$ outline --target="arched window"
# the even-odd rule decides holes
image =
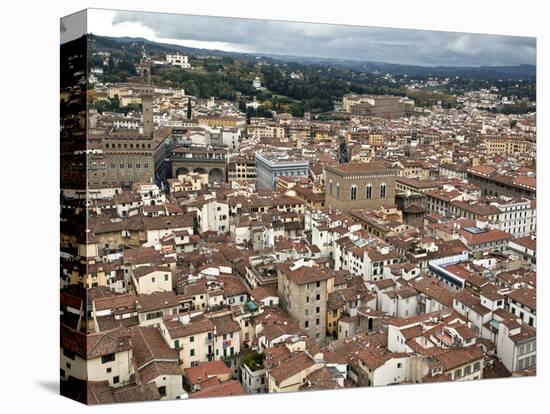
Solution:
[[[350,191],[350,196],[351,200],[356,200],[357,198],[357,189],[356,185],[352,185]]]
[[[366,187],[366,197],[367,199],[371,199],[372,197],[372,185],[369,183]]]
[[[380,196],[381,198],[385,198],[386,196],[386,184],[384,183],[383,182],[380,186]]]
[[[336,183],[336,198],[340,198],[340,187],[339,183]]]
[[[330,195],[333,195],[333,183],[332,178],[329,182],[329,191],[328,191]]]

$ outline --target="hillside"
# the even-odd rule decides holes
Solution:
[[[456,107],[456,96],[470,90],[497,87],[504,94],[534,100],[536,96],[536,85],[534,80],[518,81],[511,79],[502,80],[504,73],[516,76],[529,72],[529,65],[518,67],[482,67],[476,68],[454,67],[427,67],[351,61],[296,57],[270,56],[199,49],[154,42],[139,38],[112,38],[89,35],[88,59],[91,67],[102,64],[100,58],[93,54],[98,51],[107,51],[111,53],[109,64],[105,69],[104,82],[122,82],[135,74],[135,66],[144,51],[154,59],[163,60],[165,54],[177,52],[188,55],[193,69],[185,70],[163,66],[153,67],[153,82],[158,85],[184,88],[188,94],[202,98],[216,97],[222,99],[234,100],[255,98],[263,103],[265,109],[290,112],[300,117],[305,112],[322,113],[334,110],[334,103],[348,93],[367,94],[387,94],[410,97],[419,106],[431,106],[440,101],[444,107]],[[407,86],[412,79],[424,80],[434,76],[448,79],[437,87],[410,90]],[[255,76],[260,78],[263,88],[258,90],[251,85]]]

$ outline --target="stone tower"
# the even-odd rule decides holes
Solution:
[[[153,90],[152,86],[148,85],[143,85],[141,92],[142,109],[143,123],[143,134],[151,138],[154,128],[153,117]]]
[[[138,65],[138,71],[140,75],[142,84],[150,85],[151,83],[151,61],[145,52],[145,50],[143,47],[142,56],[142,57]]]
[[[143,134],[148,137],[152,137],[154,129],[153,116],[153,93],[154,89],[151,83],[151,60],[146,55],[144,50],[142,58],[138,66],[138,68],[141,79],[140,95],[142,104],[143,128]]]
[[[349,162],[349,151],[344,134],[343,133],[339,133],[338,140],[338,160],[340,164],[344,164]]]

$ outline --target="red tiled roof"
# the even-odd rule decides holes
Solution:
[[[238,381],[234,380],[230,380],[208,388],[204,390],[198,391],[190,395],[190,398],[222,397],[227,396],[242,395],[246,394],[242,386]]]

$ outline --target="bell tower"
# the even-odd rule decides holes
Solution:
[[[340,164],[344,164],[349,162],[349,151],[344,134],[343,133],[339,133],[338,140],[338,160]]]
[[[143,121],[143,134],[147,136],[147,137],[151,137],[154,129],[153,116],[153,88],[148,85],[142,85],[141,90],[142,113]]]
[[[141,80],[140,94],[142,105],[143,129],[143,134],[148,137],[152,137],[154,129],[153,114],[153,87],[151,84],[151,61],[147,56],[143,49],[143,54],[140,62],[138,68]]]
[[[140,61],[138,65],[138,71],[140,75],[142,85],[143,84],[150,85],[151,83],[151,61],[150,59],[146,54],[144,47],[142,50],[142,56]]]

